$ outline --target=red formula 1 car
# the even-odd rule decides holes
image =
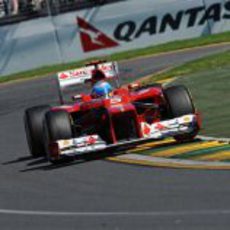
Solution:
[[[126,87],[120,87],[119,82],[118,67],[116,62],[99,62],[99,61],[78,69],[62,72],[57,74],[57,79],[59,90],[60,101],[61,105],[53,107],[46,105],[33,107],[26,110],[24,118],[26,134],[30,151],[33,156],[48,156],[49,161],[56,162],[64,158],[107,149],[116,146],[139,143],[150,140],[158,140],[169,136],[173,137],[178,141],[192,140],[197,134],[200,128],[200,122],[189,92],[184,86],[178,86],[164,87],[159,84],[143,86],[136,84],[131,84]],[[87,82],[91,80],[92,72],[96,69],[102,70],[107,80],[114,83],[113,91],[104,97],[95,97],[88,93],[84,93],[75,95],[71,95],[71,102],[66,102],[66,95],[70,96],[66,91],[67,87],[76,92],[76,85],[85,85],[87,88]]]

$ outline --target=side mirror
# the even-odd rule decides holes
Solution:
[[[140,83],[136,82],[134,83],[132,83],[128,85],[128,89],[131,90],[139,88],[141,86]]]

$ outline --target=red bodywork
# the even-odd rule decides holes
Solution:
[[[141,129],[141,122],[145,122],[149,124],[162,120],[162,109],[164,109],[165,105],[162,89],[160,85],[155,86],[132,89],[124,87],[120,88],[114,90],[109,98],[92,98],[91,95],[81,94],[77,102],[72,105],[65,105],[51,108],[53,111],[64,110],[68,112],[72,118],[73,123],[77,126],[79,125],[84,133],[88,135],[94,134],[98,132],[105,132],[101,129],[109,129],[109,132],[106,132],[106,143],[117,143],[120,139],[141,138],[143,137],[143,132]],[[133,136],[125,135],[121,133],[127,131],[122,129],[127,129],[131,120],[132,122]],[[153,105],[149,108],[145,107],[146,103]],[[94,131],[90,131],[91,128]]]

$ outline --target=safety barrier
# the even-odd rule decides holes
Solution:
[[[195,0],[191,1],[177,0],[173,1],[165,0],[158,0],[154,1],[150,0],[133,0],[131,1],[122,1],[115,4],[99,6],[79,11],[72,12],[60,15],[40,18],[19,23],[0,27],[0,76],[18,72],[43,66],[74,61],[90,57],[109,54],[116,52],[145,47],[176,40],[198,37],[205,35],[223,32],[230,30],[230,0]]]

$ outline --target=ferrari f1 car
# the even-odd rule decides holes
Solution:
[[[30,152],[34,157],[45,156],[52,162],[57,162],[63,159],[87,153],[91,153],[108,149],[113,147],[144,142],[151,140],[158,140],[167,137],[173,137],[178,141],[183,141],[192,140],[197,134],[200,128],[200,124],[198,115],[190,94],[186,87],[181,85],[166,87],[160,84],[147,85],[143,86],[133,83],[127,86],[120,86],[119,80],[118,67],[117,62],[93,62],[82,68],[61,72],[57,74],[57,81],[60,101],[60,105],[52,107],[48,105],[35,106],[26,110],[24,117],[25,129]],[[106,80],[114,83],[113,91],[105,97],[94,97],[89,93],[81,93],[76,95],[76,86],[83,85],[87,88],[87,84],[91,79],[93,70],[98,69],[105,73]],[[67,93],[67,88],[71,88],[73,95]],[[71,102],[67,100],[71,98]]]

